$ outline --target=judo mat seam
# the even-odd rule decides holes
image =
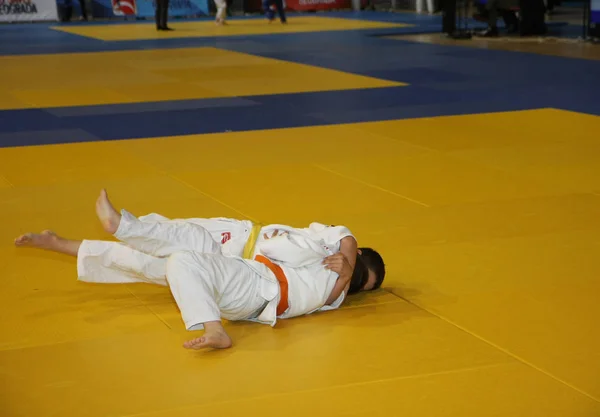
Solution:
[[[599,403],[600,403],[600,398],[595,397],[589,393],[547,371],[542,368],[535,365],[509,350],[502,347],[471,331],[440,314],[439,314],[432,310],[422,306],[411,300],[403,297],[391,291],[390,293],[408,303],[438,318],[477,339],[482,341],[494,348],[511,357],[529,367],[549,377],[566,386],[591,399]]]

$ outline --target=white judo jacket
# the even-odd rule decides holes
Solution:
[[[338,278],[338,274],[325,268],[322,262],[324,258],[338,252],[342,238],[353,235],[348,228],[341,226],[328,227],[319,223],[313,223],[307,228],[301,229],[283,225],[271,225],[263,227],[257,241],[253,256],[262,255],[268,258],[282,268],[288,281],[288,299],[289,307],[283,314],[278,317],[284,319],[312,313],[318,311],[330,310],[338,308],[344,300],[345,294],[341,294],[335,302],[326,307],[325,303],[332,291]],[[275,313],[279,297],[275,297],[256,320],[262,322],[275,323],[277,318]],[[270,236],[276,230],[280,231],[277,237],[265,239],[264,235]]]

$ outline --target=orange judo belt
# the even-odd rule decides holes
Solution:
[[[281,267],[275,264],[265,257],[261,255],[255,255],[254,260],[266,265],[273,273],[279,282],[281,295],[277,310],[277,316],[282,314],[289,308],[288,293],[288,282],[284,272]],[[262,224],[255,223],[252,229],[249,237],[244,249],[243,257],[246,259],[251,259],[261,230],[263,226]]]
[[[282,314],[287,310],[289,306],[288,297],[288,282],[284,272],[281,267],[277,265],[272,262],[267,258],[261,255],[257,255],[254,260],[264,264],[271,270],[277,279],[279,283],[281,296],[277,308],[277,314],[278,316]]]

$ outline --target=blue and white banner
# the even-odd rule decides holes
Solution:
[[[590,21],[591,23],[600,24],[600,0],[591,0],[591,8]]]
[[[117,17],[121,16],[142,17],[154,17],[156,8],[156,0],[92,0],[93,17]],[[184,16],[209,15],[208,0],[169,0],[169,16]]]

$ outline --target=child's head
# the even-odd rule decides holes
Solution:
[[[368,291],[377,289],[381,286],[385,276],[385,266],[382,258],[378,252],[370,248],[359,248],[353,273],[348,292],[349,295],[357,293],[361,291]]]
[[[359,248],[358,253],[361,260],[368,270],[368,276],[367,280],[361,288],[361,290],[366,291],[374,290],[380,288],[385,278],[385,265],[382,257],[378,252],[371,248]]]

